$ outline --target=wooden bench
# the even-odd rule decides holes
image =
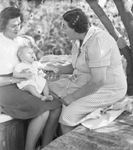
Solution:
[[[7,115],[1,114],[0,115],[0,150],[24,150],[25,144],[26,134],[28,122],[29,121],[25,120],[14,119]]]
[[[25,150],[25,145],[27,129],[29,121],[29,120],[14,119],[9,116],[5,114],[1,114],[1,110],[0,112],[0,150]],[[41,142],[41,138],[39,138],[36,145],[38,146]],[[53,93],[52,92],[50,93],[54,95],[52,96],[57,96]]]
[[[82,126],[79,126],[72,131],[64,135],[57,138],[42,150],[133,150],[133,115],[126,112],[124,112],[124,113],[108,126],[95,130],[90,130]],[[26,135],[27,127],[28,123],[27,120],[12,119],[12,118],[6,115],[4,116],[0,115],[0,150],[24,150]]]
[[[126,112],[124,112],[124,113],[108,126],[95,130],[90,130],[82,126],[79,126],[72,131],[56,139],[43,149],[44,150],[133,150],[133,115]]]

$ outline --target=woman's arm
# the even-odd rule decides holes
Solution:
[[[62,66],[63,65],[58,66],[58,74],[72,74],[74,69],[72,65],[73,64],[68,64],[70,65]]]
[[[58,72],[58,67],[52,64],[49,64],[45,65],[44,66],[42,69],[45,71],[52,71],[56,73]]]
[[[62,102],[66,105],[68,105],[75,100],[76,100],[83,97],[91,94],[96,92],[98,90],[105,84],[106,80],[106,67],[102,67],[98,68],[91,68],[92,75],[92,79],[79,89],[73,93],[64,98],[64,102]]]
[[[28,73],[24,72],[20,72],[14,71],[13,73],[13,77],[18,78],[26,78],[26,74]]]
[[[29,72],[26,71],[30,69],[25,69],[20,72],[14,71],[13,73],[13,77],[17,78],[21,78],[30,79],[33,75],[33,73]]]
[[[0,76],[0,86],[10,85],[11,84],[18,83],[26,79],[23,78],[19,79],[20,78],[11,77],[13,76],[9,77],[5,76],[4,78],[4,76]]]

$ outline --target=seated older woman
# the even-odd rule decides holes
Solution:
[[[101,124],[102,120],[107,118],[101,117],[101,121],[99,120],[95,121],[95,119],[100,118],[102,112],[103,112],[121,100],[125,97],[127,90],[127,83],[125,74],[122,65],[121,56],[116,42],[112,36],[107,32],[97,27],[91,26],[85,13],[80,9],[74,9],[66,12],[63,16],[63,29],[66,34],[70,40],[75,40],[74,44],[72,48],[72,64],[67,66],[63,66],[59,68],[59,73],[71,73],[72,75],[68,78],[63,78],[50,84],[50,88],[62,99],[63,107],[61,115],[59,120],[61,124],[62,129],[62,133],[66,133],[77,126],[77,125],[81,124],[89,128],[96,128],[106,125],[110,122],[106,122],[106,124]],[[122,110],[115,113],[109,115],[114,115],[113,117],[114,119],[121,114]]]

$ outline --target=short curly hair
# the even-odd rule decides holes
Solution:
[[[70,10],[66,12],[63,16],[63,19],[67,22],[69,27],[73,29],[78,33],[83,33],[87,31],[88,29],[88,25],[90,24],[89,20],[87,16],[80,8],[75,8],[77,9]]]
[[[23,20],[23,17],[21,13],[19,8],[11,7],[7,7],[1,11],[0,16],[0,32],[4,31],[7,25],[9,20],[12,19],[20,17],[21,21]]]

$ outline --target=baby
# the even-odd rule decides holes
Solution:
[[[58,70],[59,69],[54,66],[43,65],[43,64],[37,61],[36,62],[36,58],[35,54],[32,49],[27,46],[23,46],[19,48],[17,54],[18,58],[20,61],[20,63],[16,65],[15,70],[14,68],[13,76],[17,78],[25,78],[26,80],[19,83],[17,83],[18,88],[23,90],[28,91],[33,95],[39,98],[44,101],[47,100],[53,100],[53,99],[52,95],[49,95],[49,90],[47,82],[45,78],[44,77],[46,74],[42,71],[44,70],[48,71],[52,71],[56,73]]]

